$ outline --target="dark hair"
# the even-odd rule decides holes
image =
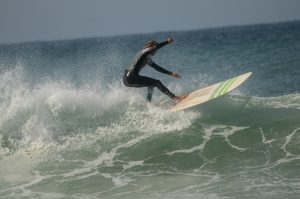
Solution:
[[[157,44],[157,42],[155,40],[151,40],[147,42],[144,46],[144,48],[149,48],[150,47],[158,45]]]

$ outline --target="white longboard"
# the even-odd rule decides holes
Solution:
[[[207,87],[200,89],[199,89],[188,94],[186,98],[185,98],[170,109],[170,111],[177,111],[185,109],[193,106],[198,105],[203,103],[221,96],[231,91],[240,85],[249,78],[252,73],[253,72],[249,72],[236,77],[232,78],[222,82],[217,83]]]

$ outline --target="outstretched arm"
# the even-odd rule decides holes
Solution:
[[[173,75],[171,74],[173,73],[161,67],[151,60],[150,60],[148,64],[153,68],[158,71],[165,74],[169,75]]]
[[[172,72],[169,71],[161,67],[151,60],[147,63],[156,70],[162,73],[172,76],[172,77],[181,78],[181,76],[176,73]]]
[[[170,43],[167,41],[163,41],[165,42],[158,43],[156,47],[153,49],[157,50],[167,45],[168,44]]]
[[[165,46],[165,45],[173,43],[173,40],[170,36],[167,40],[167,41],[162,42],[158,44],[150,50],[152,52],[157,50]]]
[[[154,62],[153,62],[151,58],[148,62],[148,65],[152,66],[154,69],[162,73],[164,73],[177,78],[181,78],[181,76],[176,73],[168,71],[165,69],[159,66]],[[168,44],[172,44],[173,43],[173,39],[170,37],[166,40],[168,41],[162,42],[160,43],[151,49],[149,53],[157,50]]]

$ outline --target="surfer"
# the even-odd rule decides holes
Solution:
[[[168,44],[172,44],[174,40],[170,37],[165,42],[158,43],[154,40],[147,42],[144,46],[142,50],[137,53],[127,69],[124,74],[123,79],[124,84],[129,87],[148,87],[147,101],[151,101],[153,88],[156,87],[162,92],[171,98],[177,101],[181,101],[184,97],[180,96],[176,96],[166,87],[158,80],[148,77],[139,75],[139,73],[147,64],[156,70],[176,78],[181,78],[181,76],[174,72],[171,72],[161,67],[154,62],[151,58],[155,54],[157,50]]]

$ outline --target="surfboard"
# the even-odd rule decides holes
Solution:
[[[207,87],[196,90],[188,94],[184,99],[173,106],[173,107],[169,110],[173,112],[185,109],[201,104],[219,97],[231,91],[240,85],[244,82],[251,76],[252,72],[248,72],[239,76],[234,77],[230,79],[214,84]]]

